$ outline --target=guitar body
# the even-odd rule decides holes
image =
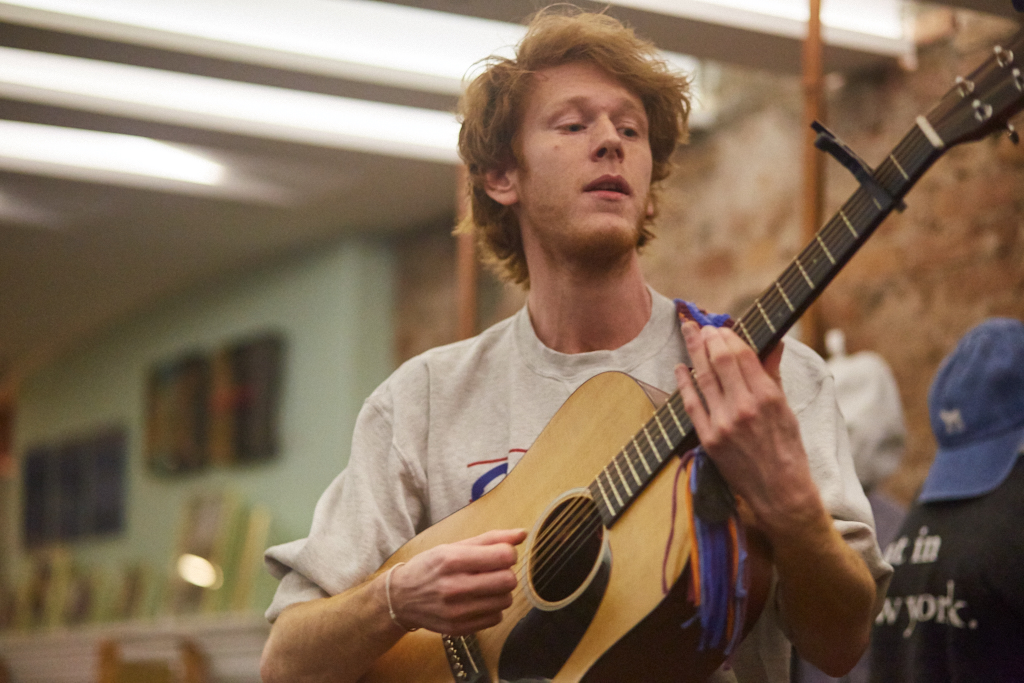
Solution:
[[[590,534],[568,544],[585,547],[579,565],[560,586],[539,579],[550,548],[544,547],[545,519],[560,520],[587,500],[586,487],[654,413],[655,405],[640,384],[623,373],[608,372],[589,380],[560,408],[522,460],[493,491],[414,537],[383,564],[377,574],[434,546],[467,538],[497,528],[525,528],[532,531],[520,550],[515,572],[522,578],[501,624],[476,634],[476,652],[462,652],[457,666],[465,667],[465,675],[457,676],[440,634],[420,630],[404,636],[362,679],[368,682],[399,682],[508,681],[550,678],[556,681],[701,681],[722,663],[722,655],[716,651],[698,652],[699,625],[680,628],[696,612],[687,599],[686,570],[691,550],[685,496],[676,493],[676,461],[668,462],[610,528],[590,523]],[[761,545],[749,543],[750,592],[748,627],[756,619],[767,592],[771,566]],[[663,592],[663,574],[671,591]]]

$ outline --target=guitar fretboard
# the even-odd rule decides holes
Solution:
[[[733,329],[763,358],[779,341],[931,165],[939,158],[944,150],[931,141],[936,137],[925,118],[918,122],[874,172],[875,181],[891,196],[891,201],[881,202],[862,185],[793,260],[780,277],[761,293],[752,305],[734,324]],[[591,483],[589,489],[597,504],[605,526],[611,526],[673,454],[694,448],[700,443],[680,396],[677,390],[633,438],[619,452]]]

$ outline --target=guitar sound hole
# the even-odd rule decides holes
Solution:
[[[556,603],[569,597],[584,584],[600,556],[604,529],[599,513],[592,499],[584,496],[568,498],[552,508],[540,527],[532,548],[529,577],[535,593],[541,600]]]

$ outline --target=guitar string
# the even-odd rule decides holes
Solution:
[[[596,510],[599,504],[595,499],[582,497],[566,507],[562,514],[551,525],[549,533],[542,538],[539,534],[536,545],[541,546],[538,555],[537,565],[539,571],[545,568],[551,555],[559,550],[557,546],[549,549],[550,539],[557,534],[564,536],[578,533],[581,523],[592,517],[590,509]],[[595,482],[603,473],[610,486],[615,486],[615,476],[607,465],[595,478]],[[628,453],[628,444],[617,453],[613,460],[624,456],[628,462],[634,462],[634,458]],[[635,492],[630,494],[625,482],[620,482],[620,486],[627,496],[636,496]],[[641,458],[645,456],[641,451],[636,458]],[[660,464],[660,452],[656,456]],[[567,518],[573,516],[568,520],[569,528],[567,532]]]
[[[597,511],[599,503],[592,498],[582,498],[567,506],[561,518],[552,523],[550,532],[543,537],[538,536],[537,546],[541,546],[538,555],[536,574],[539,580],[551,577],[558,572],[559,568],[551,569],[551,562],[556,562],[561,558],[555,555],[561,548],[556,545],[550,548],[551,539],[557,535],[561,537],[580,535],[584,544],[594,530],[591,526],[579,534],[582,525],[592,521],[593,517],[592,511]],[[637,491],[630,493],[628,486],[611,471],[610,465],[605,467],[595,480],[603,473],[610,486],[615,486],[616,479],[627,497],[634,497],[641,486],[646,484],[648,480],[638,485]],[[624,456],[628,462],[634,462],[634,457],[629,454],[627,445],[616,454],[612,461]],[[654,451],[658,468],[664,459],[661,452]],[[636,458],[644,458],[644,453],[649,454],[653,451],[638,451]],[[671,452],[673,448],[672,442],[665,442]],[[573,514],[567,529],[566,518]],[[644,427],[648,427],[654,419],[653,416]],[[617,514],[622,509],[609,511]],[[665,436],[659,435],[663,442]],[[558,566],[564,566],[564,560]],[[664,406],[656,413],[664,410]],[[603,523],[599,518],[597,523]],[[543,577],[539,575],[543,570]],[[636,436],[631,442],[635,442]]]
[[[575,548],[561,555],[555,555],[561,548],[556,546],[547,552],[543,562],[537,563],[543,570],[543,576],[541,576],[541,569],[534,573],[538,575],[538,581],[550,582],[566,563],[572,561],[572,556],[581,544],[586,543],[590,536],[596,529],[596,525],[604,524],[598,515],[596,521],[593,513],[598,511],[598,503],[589,498],[580,500],[578,505],[574,506],[578,511],[582,511],[582,515],[577,515],[573,522],[573,528],[566,530],[563,523],[558,530],[560,537],[575,537],[579,538]],[[660,439],[665,442],[669,455],[678,446],[671,441],[666,441],[663,434]],[[631,459],[627,444],[615,457],[625,456],[627,460]],[[614,485],[612,480],[615,475],[606,467],[603,471],[610,484]],[[656,452],[659,468],[666,457],[659,452]],[[674,432],[678,433],[680,442],[685,438],[685,434],[679,434],[679,429],[673,428]],[[547,540],[555,535],[553,529],[553,533],[548,535]],[[628,490],[623,481],[622,485],[624,490]],[[552,562],[557,562],[557,565],[552,568]],[[665,411],[664,405],[658,412]],[[615,513],[622,512],[620,507]],[[677,395],[673,394],[669,401]],[[635,492],[627,495],[635,496]],[[644,457],[640,453],[638,457]],[[668,415],[664,416],[668,419]]]
[[[573,530],[574,535],[574,542],[572,547],[567,549],[560,557],[563,561],[552,570],[546,572],[544,576],[539,576],[534,583],[539,586],[538,591],[541,591],[555,579],[567,562],[570,562],[583,545],[591,540],[591,535],[601,527],[603,523],[598,512],[596,503],[589,507],[587,517],[584,521],[585,526],[581,526],[583,533],[578,535],[579,528]],[[624,448],[619,452],[629,457],[628,451]],[[672,442],[666,442],[667,446],[672,446]],[[527,604],[525,606],[528,611],[531,607]],[[675,449],[670,447],[670,452]]]
[[[919,171],[921,162],[926,161],[931,148],[922,140],[915,140],[916,126],[894,149],[891,156],[904,158],[904,167],[911,168],[915,176]],[[838,213],[816,233],[844,255],[857,246],[857,241],[864,239],[863,231],[855,238],[850,237]],[[860,223],[865,208],[868,214],[877,214],[868,218],[868,223],[875,218],[880,211],[874,206],[870,194],[865,190],[853,194],[841,210],[852,223]],[[802,275],[797,275],[792,266],[807,266],[811,252],[820,250],[820,245],[812,241],[794,259],[792,264],[776,282],[783,290],[795,295],[794,281],[803,286]],[[910,183],[909,178],[900,183],[901,174],[888,156],[875,172],[875,177],[883,187],[889,186],[894,179],[901,185]],[[759,337],[766,323],[755,312],[756,308],[752,307],[741,319],[744,329]],[[768,303],[773,311],[780,309],[779,300],[781,296],[772,283],[756,301],[763,304]],[[820,278],[815,287],[820,286]],[[900,193],[901,187],[895,193]]]
[[[581,497],[565,507],[558,517],[550,526],[550,530],[544,536],[539,535],[536,544],[546,556],[538,563],[538,581],[550,582],[561,569],[557,567],[552,571],[547,563],[553,554],[562,549],[564,555],[574,555],[582,544],[586,543],[597,524],[601,523],[600,518],[594,519],[597,512],[597,503],[591,499]],[[878,209],[871,210],[873,199],[865,192],[855,192],[844,207],[847,218],[853,217],[859,223],[863,214],[867,214],[869,223],[877,217]],[[842,236],[844,240],[848,239],[841,225],[833,217],[817,234],[829,240],[837,250],[841,250],[844,257],[849,250],[856,247],[857,240],[863,238],[861,233],[848,244],[840,244],[836,235]],[[894,175],[899,171],[887,160],[876,172],[876,179],[884,186],[888,185],[890,180],[900,180]],[[757,316],[750,315],[754,320],[744,322],[744,328],[754,336],[760,337],[762,332],[767,328],[767,321],[761,321]],[[602,471],[605,475],[607,481],[613,487],[618,480],[623,490],[631,497],[636,494],[631,494],[623,476],[618,477],[606,466]],[[773,299],[777,305],[777,293],[770,287],[765,294],[758,298],[758,302],[772,304]],[[624,457],[628,463],[634,462],[634,457],[628,452],[629,443],[617,453],[613,460]],[[558,544],[556,538],[578,539],[568,548]],[[636,458],[644,458],[644,452],[650,453],[646,448],[640,449],[633,441],[634,448],[637,452]],[[917,174],[919,160],[915,159],[913,164],[908,160],[904,162],[906,166],[913,168]],[[589,528],[585,530],[583,534],[578,533],[584,524],[588,523]],[[659,468],[662,461],[661,453],[656,453]],[[566,529],[566,520],[571,516],[571,528]],[[901,150],[899,144],[892,154],[896,157],[896,152]],[[927,150],[923,150],[922,160],[927,158]],[[649,480],[637,484],[638,488],[644,486]],[[543,577],[539,575],[541,569],[547,569]],[[814,248],[817,244],[813,242],[808,246]],[[749,316],[744,315],[741,321]],[[791,273],[792,277],[796,277],[795,273]],[[650,426],[650,420],[645,426]],[[860,198],[857,194],[864,194]],[[593,506],[589,504],[592,500]]]
[[[767,323],[762,317],[773,318],[768,312],[782,309],[780,304],[781,294],[774,288],[776,283],[785,291],[795,294],[792,282],[803,279],[793,271],[792,265],[808,267],[809,256],[816,251],[824,251],[822,246],[815,241],[810,243],[794,259],[793,263],[782,276],[771,285],[756,300],[755,304],[740,318],[740,322],[752,337],[760,337]],[[815,234],[840,254],[841,260],[857,247],[857,241],[863,239],[863,231],[853,237],[843,228],[845,221],[840,222],[838,213]],[[856,192],[840,210],[851,223],[862,223],[861,217],[866,207],[869,215],[867,223],[875,219],[880,211],[875,207],[873,211],[871,198],[866,191]],[[877,181],[884,186],[888,185],[890,180],[899,180],[893,175],[899,172],[888,158],[875,173]],[[913,146],[913,142],[905,139],[890,154],[904,156],[902,147]],[[757,314],[756,302],[767,306],[764,316]],[[815,277],[815,287],[820,287],[822,279]],[[816,254],[812,255],[817,264],[823,261]],[[917,164],[905,162],[908,167],[915,168]]]

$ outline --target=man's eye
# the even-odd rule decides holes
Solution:
[[[565,130],[572,132],[578,132],[583,130],[584,128],[583,124],[579,123],[571,123],[564,126]]]
[[[639,137],[639,133],[637,129],[629,127],[625,127],[623,130],[623,134],[627,137]]]

